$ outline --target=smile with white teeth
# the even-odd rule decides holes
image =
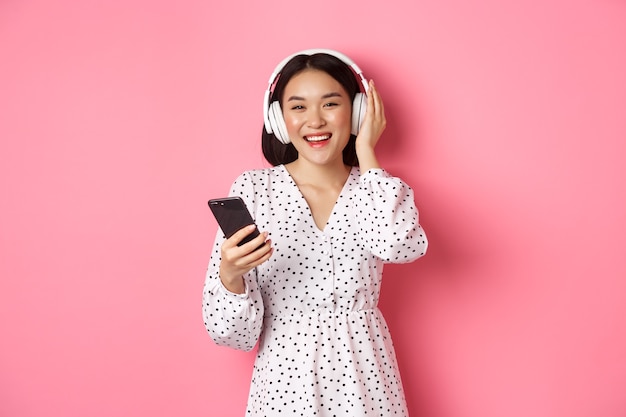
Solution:
[[[330,139],[331,135],[329,134],[325,134],[327,135],[308,136],[305,136],[305,139],[309,142],[319,142],[324,141]]]

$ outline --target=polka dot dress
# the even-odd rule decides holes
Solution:
[[[261,231],[268,231],[275,249],[271,259],[245,275],[246,290],[244,294],[234,294],[225,289],[219,278],[220,248],[225,237],[218,231],[207,273],[203,297],[204,324],[216,344],[249,351],[259,342],[245,416],[265,417],[280,416],[330,417],[335,416],[407,416],[406,405],[391,338],[383,317],[377,307],[384,263],[403,263],[412,261],[423,255],[427,248],[427,239],[419,223],[412,190],[404,182],[381,169],[372,169],[361,175],[357,167],[352,169],[326,226],[321,231],[316,225],[306,201],[284,166],[245,172],[233,183],[231,194],[243,197]]]

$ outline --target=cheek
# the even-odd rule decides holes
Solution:
[[[294,128],[301,124],[301,119],[298,115],[291,113],[292,114],[288,113],[287,114],[283,114],[283,118],[288,129],[289,128]]]
[[[349,108],[348,110],[343,113],[343,115],[345,119],[344,121],[349,125],[351,124],[352,112],[352,108]]]
[[[345,110],[337,113],[336,115],[335,122],[342,125],[347,126],[348,129],[352,128],[351,127],[351,116],[352,112],[350,108]]]

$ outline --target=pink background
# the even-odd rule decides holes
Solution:
[[[543,0],[508,2],[492,0],[385,1],[243,2],[125,0],[108,2],[84,1],[2,0],[0,6],[0,415],[14,417],[57,416],[243,416],[253,355],[214,346],[203,327],[200,306],[203,279],[216,226],[205,200],[225,194],[234,177],[244,169],[266,166],[260,151],[263,94],[270,72],[285,55],[310,47],[336,48],[353,58],[377,84],[385,100],[389,124],[379,148],[383,165],[413,185],[431,246],[428,255],[414,264],[387,268],[381,304],[395,340],[411,414],[430,417],[620,417],[626,415],[626,54],[626,2],[617,0]]]

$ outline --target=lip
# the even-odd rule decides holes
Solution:
[[[328,132],[319,132],[321,133],[310,134],[303,137],[305,141],[306,141],[311,144],[322,143],[327,142],[332,136],[332,134]]]

